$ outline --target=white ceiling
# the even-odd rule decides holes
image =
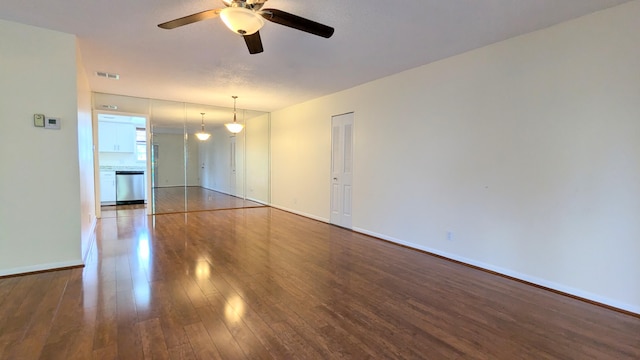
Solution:
[[[333,38],[326,39],[268,22],[260,32],[264,47],[263,54],[249,55],[242,38],[226,29],[220,19],[212,19],[171,30],[159,29],[156,24],[205,10],[223,7],[222,0],[1,0],[0,5],[0,18],[78,35],[83,60],[92,90],[100,92],[230,107],[233,103],[231,95],[239,95],[238,107],[266,111],[275,110],[351,87],[418,66],[623,3],[629,0],[372,0],[355,1],[335,0],[314,1],[269,0],[263,8],[275,8],[326,24],[336,29]],[[96,77],[96,70],[121,74],[120,80],[110,80]]]

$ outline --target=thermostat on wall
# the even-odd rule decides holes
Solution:
[[[47,117],[45,120],[45,128],[48,129],[60,129],[61,127],[61,122],[59,118],[57,118]]]

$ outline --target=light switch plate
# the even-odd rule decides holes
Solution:
[[[44,127],[45,125],[45,116],[42,114],[34,114],[34,126],[37,127]]]

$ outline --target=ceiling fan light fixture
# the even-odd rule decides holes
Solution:
[[[220,12],[220,16],[225,25],[232,31],[241,35],[251,35],[259,31],[264,26],[264,20],[260,15],[249,9],[242,7],[231,6],[223,9]]]

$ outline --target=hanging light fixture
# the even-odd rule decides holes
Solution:
[[[201,131],[194,134],[200,141],[204,141],[208,140],[211,135],[210,133],[205,132],[204,125],[204,117],[205,113],[201,113],[202,117]]]
[[[225,124],[226,127],[231,133],[236,134],[242,131],[244,125],[236,122],[236,100],[239,96],[231,96],[234,100],[234,111],[233,122]]]

